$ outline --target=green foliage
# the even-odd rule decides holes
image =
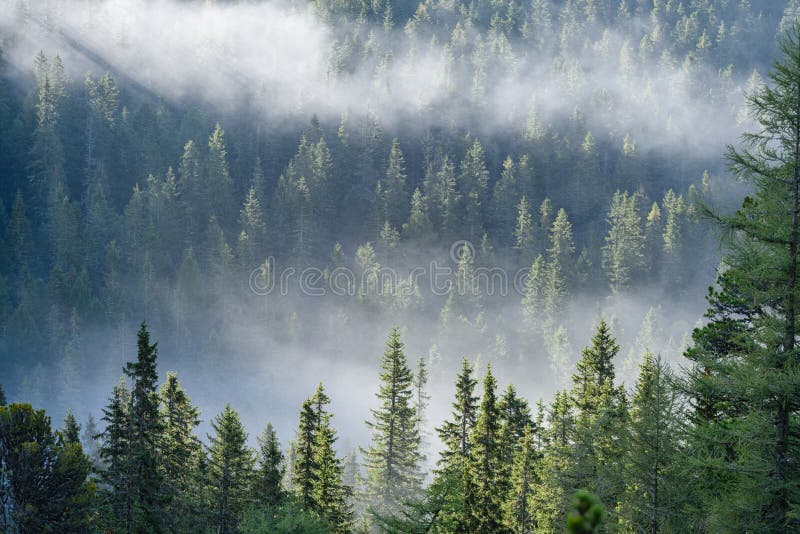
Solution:
[[[246,534],[327,534],[333,532],[333,527],[326,521],[317,517],[314,513],[304,510],[300,504],[292,500],[290,500],[282,504],[264,508],[250,508],[245,512],[239,525],[239,532]]]
[[[414,375],[408,366],[399,330],[394,327],[389,335],[381,362],[380,388],[376,396],[381,403],[378,409],[372,411],[372,420],[366,422],[373,433],[371,445],[364,453],[364,463],[367,471],[365,499],[369,506],[378,514],[394,513],[399,505],[417,496],[421,490],[422,476],[420,469],[420,438],[416,412],[413,402]]]
[[[571,534],[590,534],[599,532],[604,518],[605,512],[604,508],[596,496],[588,492],[582,491],[577,491],[573,499],[572,509],[567,519],[567,531]]]
[[[83,453],[80,443],[61,439],[50,430],[50,419],[43,410],[35,410],[28,404],[13,404],[0,407],[0,479],[3,483],[3,503],[11,506],[4,507],[0,516],[0,524],[5,529],[14,525],[18,532],[66,532],[81,531],[89,526],[94,485],[87,480],[90,469],[89,460]]]
[[[227,404],[223,411],[215,417],[211,424],[215,434],[209,437],[209,458],[208,479],[211,501],[211,523],[217,532],[224,533],[238,532],[238,521],[243,511],[252,501],[253,453],[246,443],[247,435],[236,411]]]

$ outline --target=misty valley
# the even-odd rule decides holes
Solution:
[[[0,533],[647,533],[800,532],[800,0],[0,0]]]

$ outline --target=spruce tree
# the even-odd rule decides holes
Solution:
[[[496,382],[489,365],[483,380],[483,390],[478,417],[473,428],[471,437],[472,447],[468,462],[470,491],[466,494],[466,502],[470,518],[470,532],[488,534],[506,532],[502,517],[502,503],[505,497],[505,486],[503,478],[503,458],[500,432],[501,428],[500,413],[496,396]]]
[[[109,403],[103,410],[102,420],[107,424],[101,435],[102,443],[99,453],[104,468],[100,475],[100,479],[108,488],[104,496],[104,504],[109,515],[110,527],[127,525],[132,513],[131,508],[133,504],[132,489],[132,480],[133,468],[130,455],[130,392],[127,387],[123,376],[113,390]],[[125,526],[126,532],[129,527]]]
[[[316,431],[313,460],[315,468],[314,485],[312,491],[313,506],[312,510],[334,525],[334,532],[342,534],[350,531],[353,515],[349,501],[353,490],[342,482],[344,467],[342,460],[336,456],[334,446],[337,439],[335,431],[330,424],[331,414],[323,411]]]
[[[63,429],[59,432],[59,436],[62,443],[67,444],[80,444],[80,426],[75,417],[71,409],[69,409],[65,417]]]
[[[608,216],[609,231],[605,239],[606,242],[602,249],[603,268],[609,280],[611,288],[615,293],[626,289],[634,281],[645,264],[644,252],[645,236],[641,227],[641,222],[635,204],[636,196],[617,191],[614,195]]]
[[[131,380],[130,401],[128,411],[129,438],[128,443],[128,458],[130,469],[131,506],[125,519],[126,528],[135,531],[160,530],[164,520],[162,512],[166,497],[163,492],[159,445],[163,434],[163,424],[159,410],[156,363],[157,355],[157,343],[150,344],[150,336],[144,321],[140,327],[137,337],[138,352],[136,361],[127,363],[124,369],[125,373]]]
[[[437,504],[438,521],[449,531],[467,531],[472,523],[466,501],[467,491],[470,485],[468,465],[472,444],[472,432],[477,418],[478,398],[474,393],[477,382],[473,375],[473,370],[465,358],[462,362],[462,368],[457,377],[455,398],[452,404],[451,420],[444,422],[442,426],[436,429],[443,444],[433,482],[428,490],[429,499]]]
[[[511,474],[507,498],[503,504],[504,524],[509,531],[518,534],[528,534],[534,532],[534,525],[533,496],[535,489],[536,474],[538,455],[534,442],[534,431],[532,425],[528,423],[525,427],[520,444],[514,455],[513,462],[510,470]]]
[[[214,434],[208,436],[210,446],[208,447],[209,457],[208,480],[212,501],[211,523],[218,533],[235,533],[243,510],[252,500],[251,486],[253,475],[253,453],[246,443],[247,435],[236,411],[227,404],[223,411],[215,417],[211,424]]]
[[[376,396],[380,402],[380,407],[372,411],[372,419],[366,423],[372,431],[371,447],[363,451],[367,473],[365,498],[376,513],[383,514],[396,511],[407,501],[418,494],[421,488],[420,455],[420,439],[416,412],[413,405],[414,377],[408,366],[399,330],[393,327],[389,335],[381,362],[380,388]]]
[[[257,439],[258,444],[257,457],[257,466],[255,474],[253,489],[255,494],[255,500],[268,506],[276,506],[283,500],[284,494],[282,483],[285,470],[284,465],[284,457],[279,444],[276,433],[272,425],[268,423],[261,435]]]
[[[310,510],[314,508],[313,491],[316,480],[316,461],[314,455],[318,424],[316,414],[311,399],[307,399],[302,404],[294,451],[295,455],[292,472],[293,476],[292,483],[295,493],[304,507]]]
[[[679,471],[683,425],[682,415],[683,409],[680,393],[674,386],[674,378],[667,364],[661,359],[646,350],[641,364],[639,376],[631,402],[630,437],[625,455],[624,470],[626,489],[620,504],[619,518],[622,528],[654,534],[660,531],[680,530],[685,523],[679,511],[683,501],[682,495],[694,488],[681,482],[682,475]]]
[[[168,372],[166,381],[159,390],[160,410],[163,423],[163,432],[160,445],[162,462],[161,466],[165,488],[169,501],[166,511],[167,520],[171,528],[182,530],[191,529],[192,525],[196,526],[200,513],[197,494],[199,490],[197,480],[201,463],[202,447],[194,432],[199,423],[199,411],[193,404],[179,382],[176,373]]]

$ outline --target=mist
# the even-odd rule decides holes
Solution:
[[[257,113],[271,129],[313,114],[332,122],[344,115],[377,117],[386,128],[421,128],[456,124],[486,135],[512,130],[530,130],[530,135],[579,112],[595,135],[607,133],[620,138],[629,133],[645,149],[680,150],[695,157],[712,158],[748,124],[742,97],[755,70],[717,69],[699,60],[680,62],[668,55],[647,56],[641,43],[608,28],[556,53],[558,36],[548,32],[535,38],[545,41],[535,48],[530,41],[493,36],[494,41],[485,43],[464,27],[452,35],[450,44],[427,40],[409,30],[416,20],[389,28],[369,22],[349,23],[330,16],[325,21],[313,4],[305,5],[280,1],[202,4],[156,0],[107,0],[52,2],[13,2],[0,16],[0,28],[7,37],[5,53],[12,68],[30,77],[36,52],[59,53],[75,79],[80,80],[88,71],[121,73],[136,87],[176,102],[202,102],[224,113]],[[348,31],[361,37],[362,53],[339,58],[349,43]],[[648,20],[634,15],[627,23],[635,35],[647,37]],[[694,80],[706,80],[716,86],[712,92],[698,91]]]

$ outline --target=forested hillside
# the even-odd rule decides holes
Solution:
[[[3,526],[13,532],[62,531],[215,532],[556,532],[600,521],[608,532],[771,531],[798,528],[796,312],[799,111],[800,53],[795,24],[800,2],[763,0],[550,0],[237,2],[114,0],[5,1],[0,14],[0,385],[0,494]],[[39,488],[23,475],[33,466],[50,482]],[[13,454],[33,441],[39,445],[30,457]],[[66,423],[59,431],[40,408]],[[269,422],[259,440],[247,435]]]

